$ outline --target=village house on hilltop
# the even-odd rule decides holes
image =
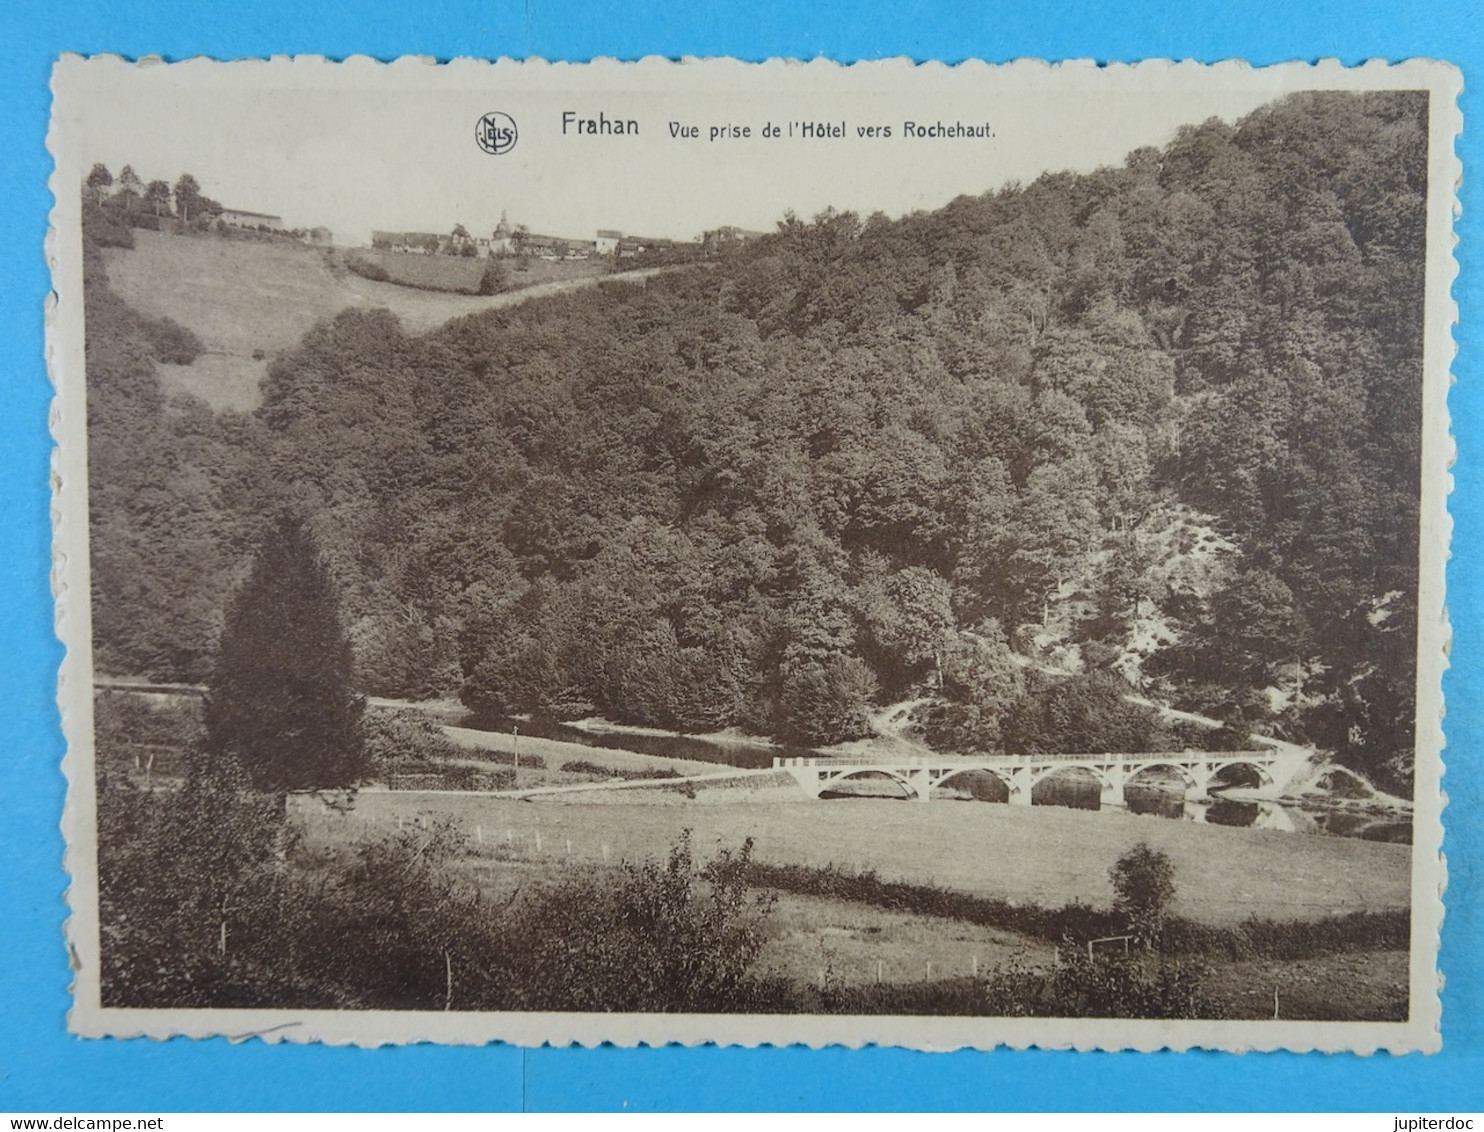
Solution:
[[[665,251],[681,245],[671,238],[627,235],[617,229],[598,229],[593,240],[528,231],[525,226],[511,223],[506,212],[502,211],[500,219],[489,237],[471,237],[460,226],[451,234],[373,230],[370,246],[377,251],[407,254],[506,257],[528,257],[552,261],[608,256],[618,259],[633,259],[648,253]],[[709,253],[758,238],[765,234],[734,227],[722,227],[694,240]]]
[[[231,208],[223,208],[217,217],[220,221],[230,227],[259,230],[284,231],[285,226],[281,216]]]

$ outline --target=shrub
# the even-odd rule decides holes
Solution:
[[[677,841],[664,864],[625,865],[617,874],[581,875],[495,903],[452,864],[463,841],[448,821],[360,844],[349,854],[308,851],[294,839],[275,801],[247,791],[245,778],[223,775],[202,764],[185,790],[147,793],[110,780],[100,783],[100,870],[104,1001],[108,1006],[334,1008],[350,1009],[749,1010],[781,1002],[779,986],[755,981],[749,971],[763,943],[762,922],[771,902],[747,891],[751,842],[697,866],[686,834]]]
[[[593,763],[586,760],[570,760],[559,766],[562,772],[586,774],[607,777],[612,774],[612,768]]]
[[[154,702],[143,696],[122,691],[97,691],[94,697],[94,740],[99,746],[132,743],[167,745],[184,750],[198,744],[203,734],[200,699],[185,696],[162,702]]]
[[[138,316],[139,327],[155,358],[162,363],[189,365],[204,351],[204,345],[194,332],[169,317],[153,318]]]
[[[467,751],[463,753],[468,757],[475,757],[494,764],[512,766],[518,762],[521,767],[529,769],[544,769],[547,765],[543,756],[521,752],[517,758],[516,752],[482,749],[477,751]]]
[[[562,764],[560,768],[563,772],[586,774],[604,778],[615,778],[625,780],[673,779],[683,777],[671,768],[661,768],[653,770],[633,770],[605,766],[585,760],[570,760]]]
[[[332,1003],[301,980],[293,963],[283,963],[274,926],[285,906],[292,906],[292,877],[280,863],[292,848],[292,837],[275,802],[247,792],[245,780],[229,763],[211,763],[197,756],[190,780],[179,790],[144,791],[115,776],[100,776],[98,799],[101,970],[103,1003],[110,1006],[249,1006],[291,1001],[303,1005]]]
[[[984,984],[982,1013],[997,1016],[1188,1019],[1220,1017],[1220,1011],[1201,994],[1201,969],[1195,965],[1144,955],[1127,955],[1117,952],[1091,955],[1077,946],[1060,947],[1055,967],[1049,973],[1030,966],[1021,958],[990,974]]]
[[[353,273],[373,281],[382,282],[390,282],[391,277],[388,271],[382,266],[357,255],[351,254],[345,257],[344,262],[347,269]]]
[[[1201,990],[1202,968],[1189,963],[1118,954],[1089,957],[1083,949],[1064,947],[1050,968],[1032,963],[1023,952],[981,978],[951,978],[921,982],[846,987],[788,988],[796,1009],[822,1013],[977,1016],[987,1017],[1214,1018],[1224,1016],[1220,1008],[1206,999]]]
[[[1114,909],[1126,918],[1129,932],[1147,947],[1156,947],[1162,933],[1168,907],[1175,894],[1173,865],[1167,855],[1141,842],[1121,856],[1108,872],[1115,892]]]
[[[155,776],[184,775],[190,754],[199,747],[204,734],[200,701],[191,697],[157,703],[138,695],[119,692],[98,692],[94,698],[94,734],[98,766],[112,770],[126,770],[131,767],[149,768]]]
[[[469,766],[443,766],[427,763],[405,762],[387,764],[382,775],[390,788],[404,790],[494,791],[510,789],[515,786],[515,773],[509,770],[491,771]]]
[[[965,893],[933,885],[883,880],[872,870],[854,873],[835,866],[777,865],[753,862],[748,874],[752,885],[809,896],[853,901],[891,910],[938,916],[1001,929],[1052,943],[1079,942],[1120,933],[1128,923],[1122,913],[1078,903],[1050,909]],[[1406,910],[1386,912],[1359,912],[1316,920],[1282,921],[1253,918],[1236,928],[1216,927],[1169,916],[1164,922],[1161,947],[1164,954],[1295,959],[1348,951],[1375,949],[1407,950],[1411,926]]]
[[[833,865],[823,867],[753,863],[748,874],[753,885],[804,895],[855,901],[895,911],[957,919],[1055,942],[1066,938],[1083,939],[1113,934],[1122,922],[1114,913],[1074,902],[1059,909],[1046,909],[1033,905],[1017,905],[1001,899],[973,895],[933,885],[883,880],[873,870],[850,872]]]
[[[92,202],[85,202],[82,209],[82,229],[85,237],[98,246],[131,249],[135,247],[134,237],[129,227],[120,221],[115,213]]]
[[[321,898],[310,904],[308,914],[286,924],[291,941],[282,958],[310,985],[336,987],[349,1007],[388,1009],[490,1009],[504,1000],[507,943],[501,921],[475,885],[448,867],[463,841],[447,820],[360,845],[348,867],[329,871]]]
[[[492,260],[483,270],[478,285],[478,294],[483,295],[494,295],[505,291],[509,286],[509,279],[508,272],[503,265]]]
[[[761,922],[771,902],[748,891],[747,877],[753,844],[749,837],[738,852],[722,849],[707,866],[694,865],[688,830],[672,845],[666,863],[625,864],[617,884],[594,878],[573,878],[524,906],[514,927],[519,936],[519,1007],[527,1009],[558,1010],[690,1011],[752,1010],[761,996],[748,971],[764,944]]]
[[[437,724],[421,713],[407,710],[373,708],[366,712],[362,723],[366,755],[374,770],[393,763],[420,762],[458,757],[462,750],[448,738]]]

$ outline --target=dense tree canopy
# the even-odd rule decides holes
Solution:
[[[224,604],[266,516],[288,504],[314,514],[367,690],[410,696],[455,691],[487,711],[589,712],[692,731],[733,724],[815,744],[862,733],[870,704],[921,695],[929,734],[958,747],[1159,737],[1117,705],[1130,680],[1152,696],[1317,743],[1392,783],[1410,776],[1416,613],[1426,95],[1389,92],[1292,95],[1232,125],[1213,120],[1089,175],[1058,173],[896,220],[829,212],[733,250],[710,268],[524,303],[411,337],[387,312],[345,311],[271,366],[262,406],[250,419],[164,401],[148,329],[95,279],[88,296],[97,648],[103,669],[197,677],[215,652]]]

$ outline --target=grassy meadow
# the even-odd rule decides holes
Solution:
[[[1079,903],[1106,909],[1113,897],[1107,866],[1140,840],[1168,854],[1177,872],[1172,914],[1216,929],[1231,929],[1254,917],[1279,921],[1308,920],[1360,911],[1404,911],[1408,905],[1409,847],[1362,841],[1200,825],[1151,817],[937,800],[928,804],[884,800],[790,801],[787,789],[775,784],[768,805],[698,805],[672,786],[639,801],[631,791],[611,792],[605,805],[584,804],[581,793],[559,802],[472,795],[363,791],[350,812],[330,811],[312,799],[300,799],[297,817],[311,843],[330,849],[451,821],[464,847],[455,867],[497,902],[566,876],[606,872],[622,863],[657,859],[688,828],[699,855],[754,837],[758,864],[873,871],[881,878],[1047,908]],[[876,985],[948,984],[1015,964],[1047,972],[1056,966],[1054,944],[967,920],[795,892],[775,893],[756,970],[824,993]],[[1406,951],[1360,949],[1293,959],[1266,957],[1202,959],[1206,995],[1230,1017],[1271,1018],[1276,987],[1280,1012],[1289,1017],[1400,1017],[1406,1012]]]
[[[158,373],[167,390],[195,395],[215,409],[249,411],[260,402],[260,383],[276,354],[294,348],[315,324],[348,308],[391,309],[410,333],[426,333],[455,318],[593,284],[606,277],[584,263],[544,265],[511,276],[520,289],[490,296],[467,295],[370,280],[352,274],[338,264],[334,251],[277,241],[241,240],[134,230],[134,249],[106,248],[105,261],[112,289],[134,308],[151,317],[169,317],[196,333],[206,350],[189,365],[158,364]],[[386,258],[432,262],[438,270],[461,270],[490,262],[442,257],[399,256]],[[625,273],[624,279],[642,279],[653,272]]]
[[[601,864],[659,856],[688,827],[700,852],[754,837],[759,862],[874,870],[883,877],[1050,908],[1077,901],[1105,907],[1113,897],[1106,870],[1120,855],[1141,841],[1169,855],[1177,873],[1173,914],[1212,925],[1235,925],[1253,916],[1281,919],[1310,919],[1359,911],[1405,910],[1409,905],[1410,846],[1207,825],[1117,813],[1088,813],[1047,806],[1024,808],[946,800],[929,803],[868,799],[793,802],[784,788],[769,805],[693,805],[673,787],[673,799],[589,805],[579,793],[557,800],[528,801],[479,795],[362,791],[351,814],[319,813],[306,806],[305,819],[315,835],[334,839],[445,816],[455,820],[475,851],[477,830],[489,845],[504,843],[510,860],[533,865]]]

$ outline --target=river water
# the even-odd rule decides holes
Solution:
[[[1410,821],[1346,811],[1306,810],[1265,801],[1224,798],[1218,793],[1206,802],[1187,801],[1177,784],[1134,785],[1126,790],[1126,807],[1129,812],[1208,824],[1410,843]],[[490,718],[471,715],[457,720],[458,726],[508,734],[517,727],[520,734],[598,748],[622,749],[652,755],[750,769],[769,769],[775,757],[820,756],[821,752],[800,748],[724,742],[688,736],[657,734],[621,729],[595,731],[548,718]],[[1096,783],[1072,776],[1061,776],[1038,784],[1032,803],[1090,810],[1100,809],[1100,790]],[[1005,802],[1004,786],[986,772],[960,784],[960,789],[948,795],[966,801]],[[837,797],[881,796],[872,792],[841,792]],[[877,780],[890,792],[886,780]]]
[[[591,730],[548,718],[532,717],[494,719],[472,715],[458,721],[458,725],[466,728],[509,734],[517,728],[522,735],[555,740],[596,748],[621,749],[655,756],[711,763],[746,769],[764,769],[772,767],[774,757],[815,756],[818,752],[802,748],[748,743],[730,743],[679,735],[653,734],[616,728],[612,730]]]

